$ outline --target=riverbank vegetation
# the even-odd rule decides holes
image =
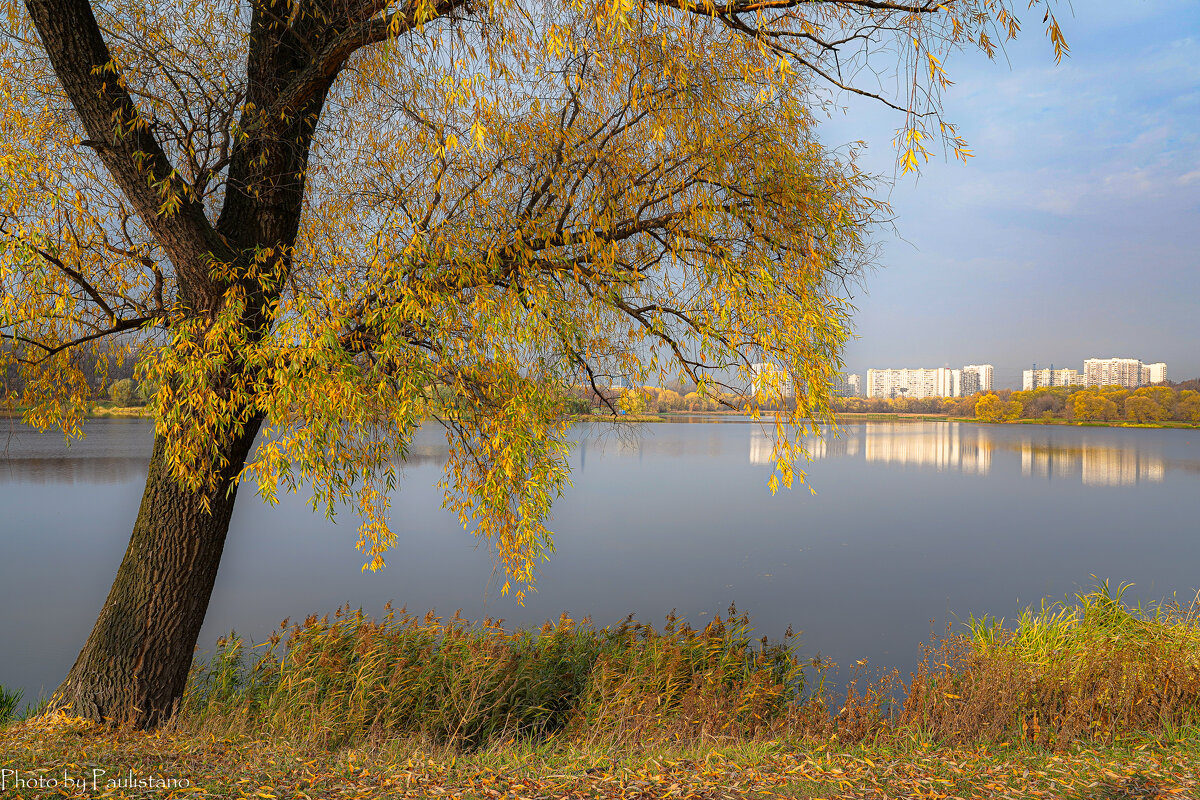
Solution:
[[[1168,426],[1173,423],[1200,424],[1200,381],[1195,380],[1173,385],[1159,385],[1130,389],[1123,387],[1049,387],[1028,391],[1001,390],[957,398],[839,398],[834,405],[834,412],[844,414],[922,414],[977,419],[988,422],[1011,422],[1020,421],[1154,425]]]
[[[322,796],[334,792],[406,797],[458,791],[476,797],[527,796],[671,797],[718,788],[735,796],[893,796],[935,789],[946,794],[1046,791],[1058,796],[1129,797],[1195,789],[1200,771],[1200,626],[1196,603],[1165,602],[1146,608],[1131,606],[1107,582],[1068,601],[1028,609],[1012,623],[981,617],[929,643],[917,671],[905,682],[896,674],[871,677],[859,668],[830,690],[829,663],[801,657],[790,633],[777,643],[756,638],[748,619],[734,611],[697,630],[671,615],[660,628],[627,621],[603,630],[565,617],[536,631],[508,631],[498,623],[390,612],[378,620],[350,611],[285,627],[257,647],[231,634],[211,659],[196,664],[177,716],[159,735],[106,729],[61,714],[10,725],[0,731],[8,770],[37,764],[53,776],[84,762],[119,772],[185,777],[207,786],[212,796]]]
[[[1027,391],[998,390],[957,398],[873,398],[841,397],[832,399],[831,407],[834,414],[861,420],[891,421],[945,417],[993,422],[1031,422],[1091,424],[1125,424],[1163,426],[1200,424],[1200,379],[1172,385],[1157,385],[1132,389],[1121,387],[1050,387]],[[691,413],[748,413],[745,398],[714,392],[698,392],[695,386],[680,385],[670,389],[652,386],[595,390],[580,388],[569,390],[566,402],[569,413],[598,415],[604,417]]]

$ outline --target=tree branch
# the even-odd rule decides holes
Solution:
[[[208,291],[210,255],[228,256],[228,249],[207,219],[200,202],[178,174],[151,129],[150,121],[142,117],[124,83],[124,76],[110,54],[88,0],[27,0],[27,7],[62,86],[83,123],[90,146],[94,147],[108,171],[173,263],[178,274],[184,299],[195,307]]]
[[[439,0],[429,5],[412,0],[404,11],[398,11],[384,17],[375,17],[353,24],[319,51],[308,67],[301,71],[279,95],[265,115],[260,119],[271,121],[290,119],[338,74],[348,59],[360,48],[396,37],[434,20],[446,16],[469,4],[470,0]]]

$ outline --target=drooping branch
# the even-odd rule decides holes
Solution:
[[[16,361],[27,364],[36,365],[59,353],[89,342],[106,337],[139,329],[161,317],[161,315],[151,315],[134,318],[115,319],[110,326],[66,341],[49,344],[24,335],[0,332],[0,339],[8,340],[17,344],[35,347],[41,351],[41,355],[36,358],[17,357]]]

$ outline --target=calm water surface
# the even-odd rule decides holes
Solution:
[[[287,497],[270,509],[246,491],[240,498],[200,646],[233,629],[260,641],[284,618],[329,613],[346,602],[377,614],[386,601],[420,611],[502,617],[513,625],[536,625],[563,612],[609,625],[629,614],[657,623],[672,609],[700,626],[735,601],[764,635],[778,637],[790,625],[802,631],[801,649],[845,663],[867,657],[875,666],[911,669],[929,632],[970,613],[1012,617],[1023,605],[1088,587],[1092,575],[1136,583],[1133,599],[1154,600],[1173,593],[1190,597],[1200,583],[1200,431],[973,425],[952,423],[874,423],[849,427],[840,438],[814,443],[808,489],[768,494],[770,439],[748,421],[635,426],[634,438],[578,428],[572,488],[554,509],[557,550],[523,609],[496,592],[492,555],[443,511],[435,487],[445,455],[445,442],[435,431],[421,432],[393,507],[399,542],[384,571],[363,574],[351,514],[332,522],[310,512],[303,498]],[[141,495],[153,430],[141,420],[94,420],[87,424],[88,438],[66,447],[61,436],[6,423],[0,435],[0,683],[34,697],[55,687],[70,666],[94,619],[121,558]]]

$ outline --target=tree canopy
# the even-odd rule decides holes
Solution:
[[[829,414],[830,386],[848,330],[849,287],[871,255],[871,226],[887,214],[850,150],[825,147],[815,129],[827,106],[852,92],[897,108],[901,170],[916,169],[937,143],[965,159],[967,147],[940,112],[947,54],[969,45],[988,52],[1020,30],[1014,7],[1002,0],[892,2],[888,0],[491,0],[266,0],[210,2],[8,0],[0,53],[0,368],[19,364],[22,393],[8,398],[29,422],[78,435],[89,391],[75,354],[102,345],[134,354],[139,383],[153,386],[157,434],[149,486],[186,495],[186,506],[210,514],[250,480],[266,499],[308,485],[327,510],[352,502],[361,514],[359,546],[371,568],[395,542],[387,501],[414,430],[433,419],[444,427],[451,452],[445,473],[446,502],[472,530],[495,545],[506,574],[521,591],[552,544],[543,519],[568,479],[563,403],[571,386],[683,379],[714,393],[747,385],[753,362],[777,362],[792,385],[775,387],[777,480],[791,483],[803,433]],[[162,531],[193,523],[151,520],[149,488],[137,526]],[[1043,20],[1060,55],[1063,41],[1047,6]],[[151,546],[132,545],[126,559],[136,566]]]

